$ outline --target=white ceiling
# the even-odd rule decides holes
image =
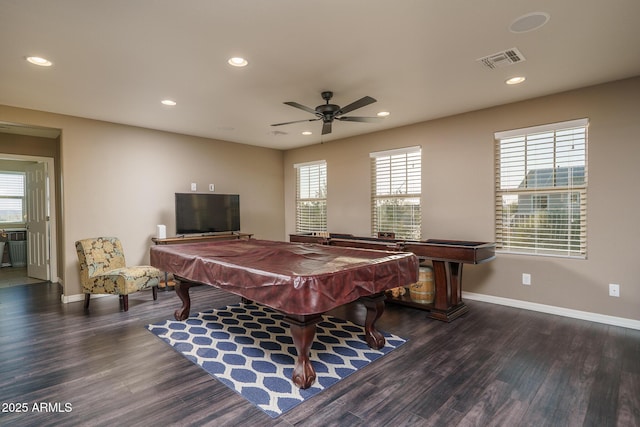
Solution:
[[[629,0],[293,0],[0,0],[0,104],[101,120],[273,148],[286,149],[376,131],[633,76],[640,75],[640,0]],[[321,121],[274,127],[269,124],[313,118],[310,113],[282,104],[291,100],[312,108],[324,102],[319,94],[328,89],[335,93],[332,103],[344,106],[368,94],[379,101],[347,115],[372,116],[384,109],[392,114],[379,124],[335,121],[331,135],[320,136]],[[515,46],[527,60],[491,71],[475,60]],[[545,12],[551,17],[547,24],[534,31],[515,33],[508,28],[517,18],[533,12]],[[46,57],[55,64],[47,69],[29,64],[24,57],[32,55]],[[230,67],[226,60],[234,55],[247,58],[250,65],[241,69]],[[507,86],[503,81],[516,74],[528,78],[521,85]],[[159,103],[164,97],[177,100],[177,107],[166,107]],[[300,135],[303,130],[313,130],[312,136]]]

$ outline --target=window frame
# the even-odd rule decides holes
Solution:
[[[370,153],[371,169],[371,235],[375,238],[379,233],[394,232],[397,239],[421,240],[422,218],[422,146],[417,146],[407,147]],[[381,203],[386,203],[397,206],[410,207],[408,217],[404,215],[405,220],[395,217],[396,209],[391,208],[393,220],[384,224],[381,223]],[[393,183],[401,185],[393,191]],[[404,185],[405,191],[399,190]],[[389,191],[384,191],[387,186]]]
[[[296,205],[295,218],[296,234],[327,232],[327,165],[325,160],[316,161],[294,164],[296,171]],[[306,191],[302,191],[301,173],[305,172],[311,175],[317,175],[317,183],[311,183],[313,178],[309,177],[309,187]],[[315,207],[320,209],[321,216],[313,218],[311,216],[311,209]],[[313,191],[317,192],[314,197],[309,197],[309,194]]]
[[[496,250],[501,253],[587,259],[588,126],[588,118],[580,119],[500,132],[495,133],[495,230]]]

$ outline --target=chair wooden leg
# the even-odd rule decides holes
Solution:
[[[122,298],[123,304],[123,308],[125,312],[127,312],[129,308],[128,305],[128,295],[123,295]]]
[[[157,300],[157,286],[153,286],[152,289],[153,299],[154,301]]]
[[[90,301],[90,293],[86,293],[85,296],[84,310],[88,310]]]

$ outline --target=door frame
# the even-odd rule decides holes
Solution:
[[[7,160],[35,162],[47,163],[47,175],[49,183],[48,187],[49,189],[48,200],[44,200],[48,203],[49,217],[49,225],[48,229],[49,237],[49,254],[48,265],[50,281],[53,283],[59,283],[60,280],[57,273],[57,228],[56,205],[56,183],[54,174],[55,166],[54,157],[48,157],[24,155],[1,153],[0,158]]]

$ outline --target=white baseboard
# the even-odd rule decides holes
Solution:
[[[618,317],[589,312],[542,304],[519,300],[506,298],[462,291],[463,298],[467,299],[507,306],[545,313],[584,320],[633,329],[640,330],[640,321],[632,319]]]

